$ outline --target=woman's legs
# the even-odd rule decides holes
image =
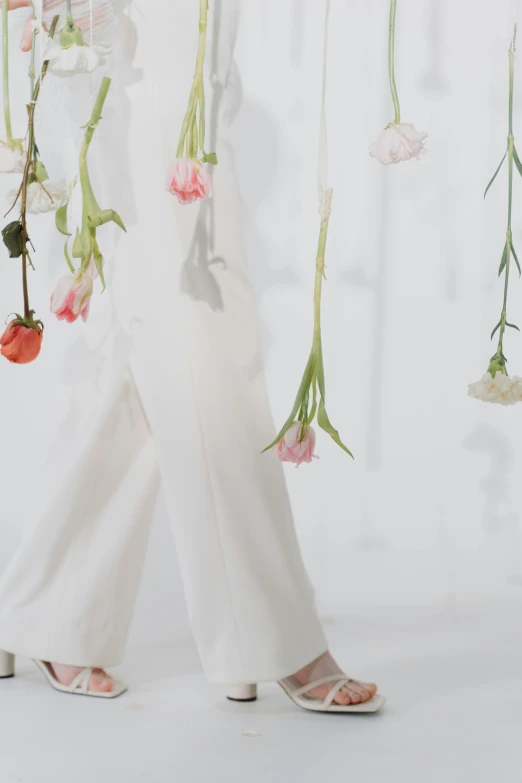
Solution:
[[[159,475],[149,430],[131,375],[124,373],[106,399],[103,410],[93,417],[93,426],[89,442],[70,470],[52,503],[26,537],[2,578],[0,585],[0,648],[46,661],[72,665],[105,667],[121,662],[146,550],[149,528],[159,484]]]

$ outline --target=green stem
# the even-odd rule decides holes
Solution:
[[[186,156],[190,157],[192,144],[193,124],[203,83],[203,73],[206,49],[207,26],[208,10],[208,0],[200,0],[198,48],[195,71],[187,109],[182,126],[177,151],[177,157],[182,157],[185,150]]]
[[[111,78],[104,77],[85,133],[80,153],[79,168],[79,175],[82,194],[82,222],[81,235],[85,240],[85,245],[89,243],[90,252],[85,254],[82,260],[82,269],[89,264],[95,246],[96,230],[88,225],[88,216],[100,211],[92,186],[88,170],[87,159],[89,149],[94,133],[99,122],[111,83]]]
[[[331,189],[326,192],[324,210],[325,208],[325,215],[321,223],[316,260],[316,269],[314,291],[314,322],[313,351],[317,351],[321,343],[321,309],[322,283],[324,278],[325,260],[325,254],[329,223],[329,215],[331,207],[332,193]]]
[[[13,141],[10,110],[9,87],[9,53],[8,4],[7,0],[2,3],[3,48],[3,82],[4,112],[6,136],[8,143]]]
[[[70,27],[71,26],[75,23],[74,22],[72,11],[72,5],[71,0],[66,0],[66,15],[67,23]]]
[[[507,155],[508,157],[508,209],[505,252],[506,252],[506,258],[503,303],[501,317],[501,323],[499,331],[498,353],[503,356],[503,339],[505,331],[507,318],[507,303],[509,280],[512,245],[512,201],[513,179],[514,149],[513,122],[514,67],[515,51],[515,43],[517,28],[515,23],[513,36],[509,51],[509,129],[507,141],[508,145]]]
[[[389,48],[388,57],[389,77],[392,97],[395,113],[394,124],[400,124],[400,108],[398,95],[395,80],[395,29],[396,7],[397,0],[391,0],[390,5],[389,28]]]

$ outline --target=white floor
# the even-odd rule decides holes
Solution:
[[[207,687],[190,642],[167,643],[153,647],[133,647],[119,673],[131,686],[129,693],[110,703],[53,693],[30,661],[18,661],[18,677],[0,682],[0,783],[219,783],[325,783],[329,781],[368,783],[518,783],[522,778],[522,629],[518,602],[511,605],[449,608],[443,611],[394,609],[348,618],[331,618],[327,625],[333,648],[357,676],[378,679],[389,703],[380,716],[316,716],[296,709],[274,684],[263,686],[258,703],[238,706],[224,700],[221,689]]]

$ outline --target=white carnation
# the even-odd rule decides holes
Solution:
[[[469,384],[468,391],[469,396],[482,401],[504,405],[512,405],[522,401],[522,378],[515,376],[511,377],[499,371],[494,376],[494,379],[488,371],[479,381]]]

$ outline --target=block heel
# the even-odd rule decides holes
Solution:
[[[4,679],[11,678],[15,675],[15,657],[13,654],[0,650],[0,679]]]
[[[254,702],[257,698],[257,684],[248,684],[246,685],[236,685],[230,687],[227,694],[227,698],[232,701],[241,702]]]

